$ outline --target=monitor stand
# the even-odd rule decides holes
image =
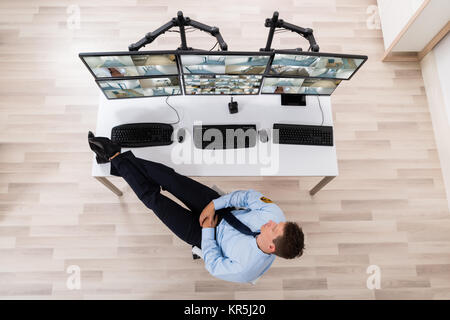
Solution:
[[[302,94],[281,94],[281,105],[290,106],[306,106],[306,95]]]

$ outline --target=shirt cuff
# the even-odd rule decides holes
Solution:
[[[203,228],[202,231],[202,241],[205,240],[214,240],[215,238],[215,229],[213,228]]]
[[[215,210],[219,210],[225,208],[226,204],[226,201],[223,197],[223,196],[213,200]]]

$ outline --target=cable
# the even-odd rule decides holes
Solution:
[[[215,44],[209,51],[211,51],[217,46],[218,42],[218,40]]]
[[[173,125],[178,124],[180,121],[180,117],[178,111],[172,106],[168,103],[168,100],[170,96],[167,96],[166,101],[165,101],[168,106],[174,110],[177,116],[178,120],[175,122],[169,124]]]
[[[219,42],[217,41],[215,44],[209,51],[211,51],[217,46]]]
[[[321,109],[322,119],[321,126],[323,126],[324,120],[324,115],[320,100],[318,95],[316,96],[317,98],[319,103],[320,111]]]
[[[185,33],[191,33],[197,31],[197,29],[193,29],[195,28],[191,29],[185,29]],[[176,30],[169,30],[165,32],[171,32],[180,33],[180,31]]]

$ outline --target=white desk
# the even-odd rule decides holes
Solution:
[[[137,148],[122,148],[122,152],[132,149],[134,156],[162,163],[171,167],[181,174],[189,176],[314,176],[325,177],[309,192],[312,196],[331,180],[338,175],[336,151],[335,147],[272,144],[272,135],[267,143],[261,143],[258,138],[256,147],[244,149],[204,150],[195,148],[192,139],[193,125],[201,123],[208,124],[256,124],[258,129],[272,129],[273,122],[316,125],[321,123],[322,117],[317,98],[307,96],[307,106],[281,106],[279,95],[258,95],[254,96],[235,96],[234,100],[238,102],[239,113],[230,114],[228,110],[229,96],[171,96],[168,102],[179,111],[181,122],[173,126],[175,134],[180,127],[186,129],[186,138],[181,144],[176,140],[169,146]],[[107,100],[101,93],[99,104],[97,124],[95,135],[110,137],[112,127],[120,124],[142,122],[156,122],[171,123],[177,120],[176,114],[165,102],[166,97]],[[123,194],[106,177],[110,176],[110,164],[97,164],[94,156],[93,160],[92,175],[119,196]],[[324,116],[324,125],[332,125],[330,97],[320,97]]]

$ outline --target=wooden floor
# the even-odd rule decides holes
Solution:
[[[0,296],[4,299],[28,298],[59,299],[170,299],[450,299],[450,217],[419,63],[382,63],[383,43],[381,30],[368,28],[368,7],[376,4],[376,0],[314,0],[242,1],[92,0],[2,0],[0,6]],[[256,50],[265,46],[267,31],[263,23],[277,9],[282,19],[304,27],[312,27],[323,52],[368,54],[370,60],[350,82],[343,82],[332,97],[340,175],[312,199],[307,190],[317,182],[318,178],[199,178],[203,183],[218,185],[227,191],[249,188],[260,190],[284,210],[288,219],[300,222],[306,234],[306,251],[303,257],[294,261],[277,259],[271,269],[254,285],[228,283],[209,276],[202,262],[191,260],[190,247],[174,237],[138,199],[121,179],[112,179],[125,193],[120,199],[90,176],[92,156],[86,141],[88,130],[95,130],[99,90],[78,57],[78,52],[101,51],[125,51],[129,45],[176,16],[178,10],[203,23],[219,26],[230,50]],[[274,46],[278,48],[306,47],[305,40],[289,32],[275,35]],[[175,49],[179,44],[178,33],[167,33],[145,49]],[[188,33],[188,46],[209,49],[216,42],[204,32]],[[69,275],[66,271],[71,264],[81,267],[81,290],[68,290],[66,283]],[[367,289],[367,267],[377,265],[381,271],[381,289]],[[80,11],[80,29],[69,28],[76,19],[77,7]]]

